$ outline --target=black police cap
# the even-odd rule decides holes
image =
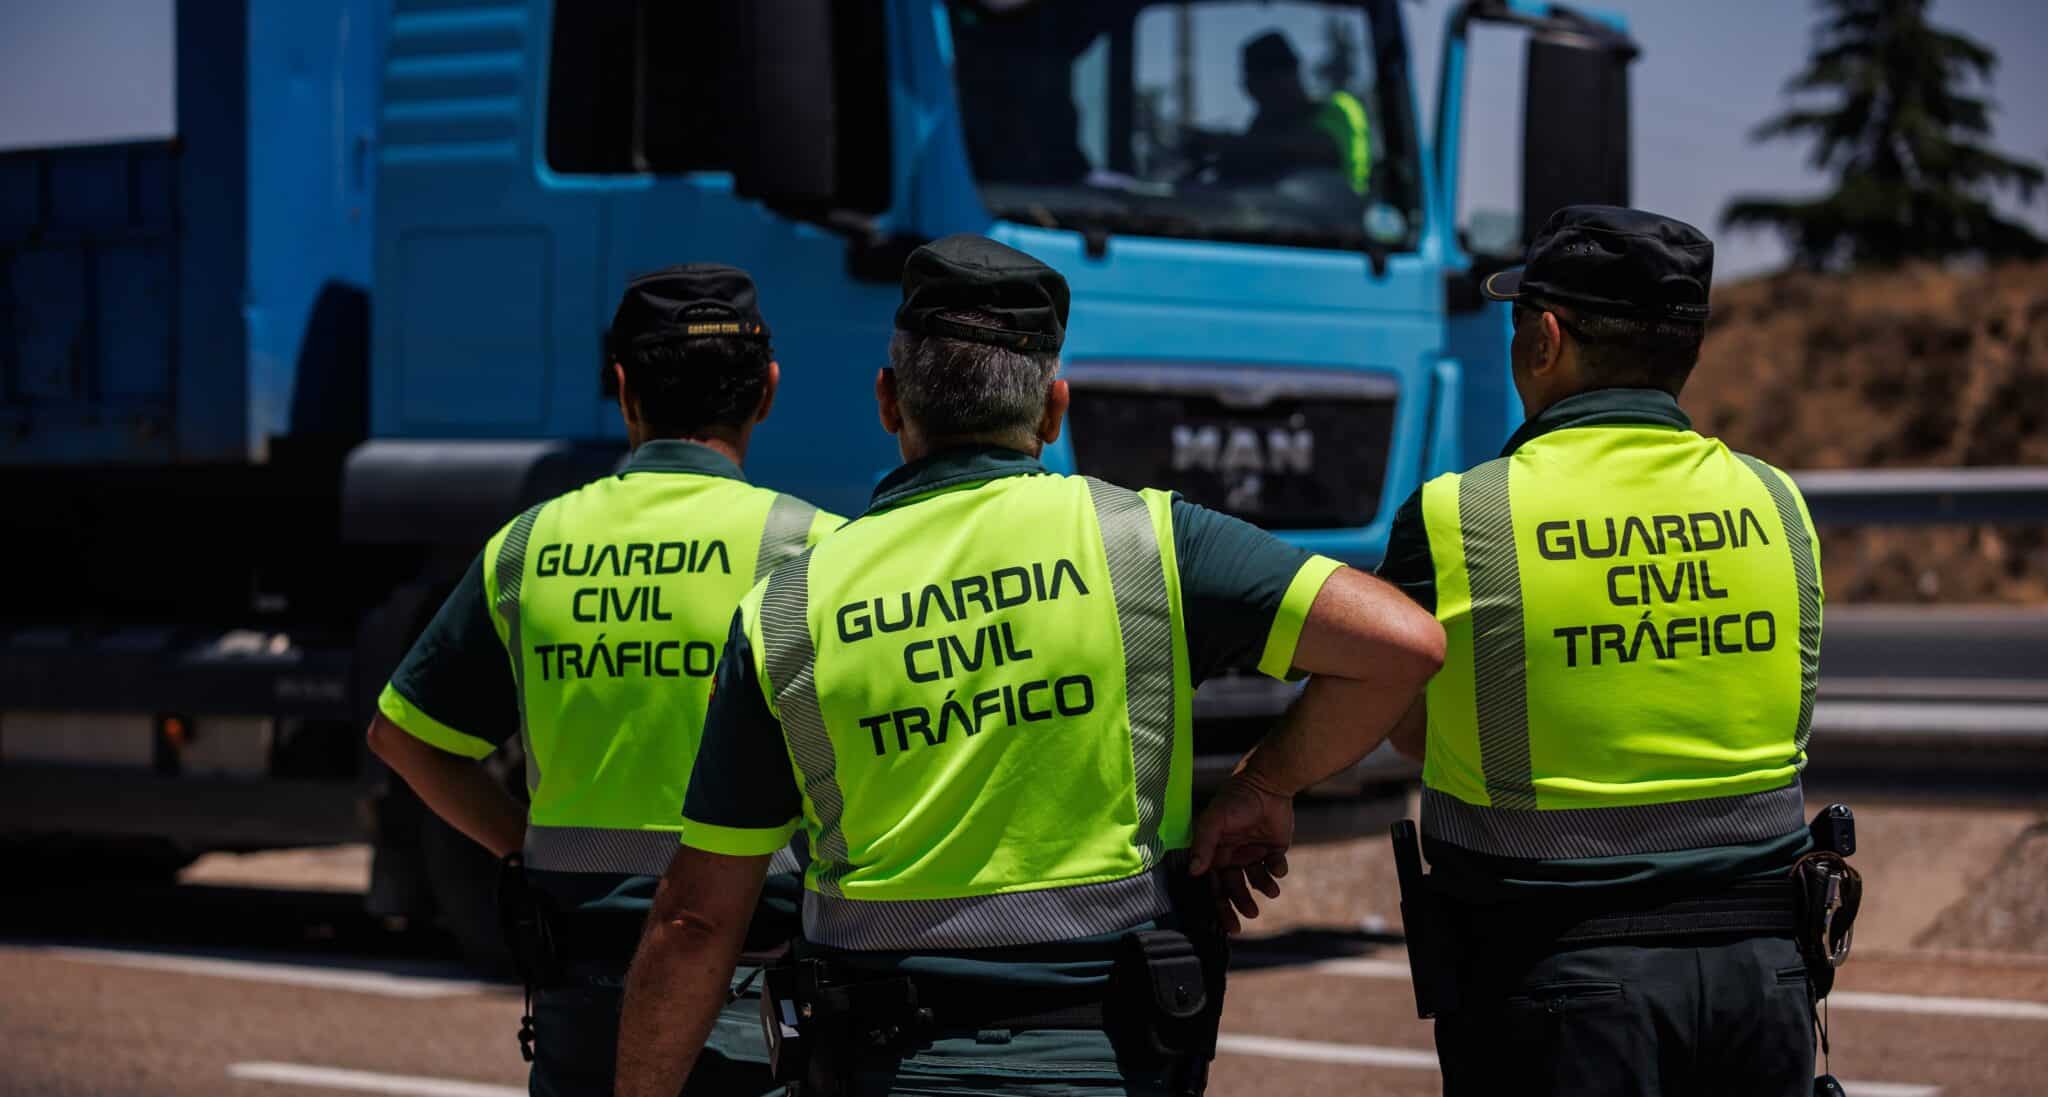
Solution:
[[[906,260],[902,277],[903,298],[895,317],[895,327],[904,331],[1035,352],[1056,352],[1062,346],[1070,299],[1067,283],[1057,271],[1027,254],[981,236],[958,233],[916,248]],[[994,318],[988,323],[969,323],[943,313],[980,312]]]
[[[719,264],[696,263],[670,267],[634,278],[625,288],[608,333],[608,350],[614,359],[628,346],[654,342],[716,337],[734,337],[767,341],[771,335],[757,308],[755,284],[745,271]]]
[[[1494,273],[1481,284],[1487,298],[1528,303],[1551,302],[1588,312],[1633,319],[1704,323],[1708,317],[1714,246],[1699,230],[1683,222],[1639,209],[1581,204],[1558,209],[1532,241],[1523,267]]]

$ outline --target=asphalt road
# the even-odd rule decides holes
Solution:
[[[115,891],[63,890],[12,896],[0,920],[0,1093],[121,1097],[375,1093],[440,1097],[505,1097],[523,1091],[523,1071],[513,1041],[519,1002],[512,987],[477,981],[447,958],[447,943],[433,933],[392,929],[360,913],[358,896],[348,892],[191,884]],[[1436,1094],[1430,1028],[1414,1018],[1398,943],[1366,934],[1298,926],[1240,951],[1212,1093],[1285,1097],[1292,1094]],[[2048,1068],[2048,959],[1895,952],[1860,956],[1845,970],[1834,1008],[1834,1068],[1857,1097],[2039,1093]]]

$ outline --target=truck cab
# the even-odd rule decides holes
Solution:
[[[405,4],[391,23],[382,76],[372,418],[375,437],[350,462],[358,535],[477,542],[524,501],[484,492],[458,499],[429,482],[474,463],[483,439],[536,438],[535,461],[580,439],[587,463],[612,460],[623,437],[598,351],[617,289],[633,274],[691,258],[739,262],[756,277],[786,383],[748,458],[750,477],[853,514],[897,457],[869,411],[874,371],[885,362],[902,258],[917,244],[954,232],[984,233],[1053,264],[1074,290],[1063,368],[1074,394],[1067,432],[1045,455],[1050,468],[1172,490],[1361,567],[1378,561],[1397,507],[1426,477],[1488,458],[1521,417],[1505,368],[1506,310],[1480,305],[1473,261],[1452,224],[1457,118],[1439,113],[1435,158],[1422,134],[1400,5],[1393,0],[1104,0],[1098,3],[769,0],[707,12],[643,0],[511,0],[491,5]],[[1475,21],[1524,22],[1532,31],[1532,97],[1573,96],[1611,147],[1581,157],[1589,138],[1533,134],[1537,146],[1576,159],[1579,172],[1545,160],[1524,179],[1532,223],[1568,200],[1626,200],[1625,38],[1613,26],[1546,5],[1470,4],[1459,9],[1447,39],[1445,109],[1456,112],[1466,27]],[[1287,686],[1235,676],[1209,685],[1198,700],[1198,750],[1209,773],[1225,768],[1292,696]]]

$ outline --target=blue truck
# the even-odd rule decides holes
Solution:
[[[93,872],[162,871],[202,851],[373,840],[373,909],[442,918],[477,943],[489,938],[488,865],[365,757],[359,735],[378,685],[488,533],[527,504],[609,470],[624,447],[599,348],[617,289],[629,275],[680,260],[719,259],[751,269],[774,328],[786,386],[749,462],[753,478],[852,514],[896,458],[867,408],[908,249],[951,231],[984,232],[1058,266],[1075,293],[1066,358],[1074,411],[1050,466],[1179,491],[1361,566],[1378,559],[1396,507],[1423,478],[1489,457],[1520,417],[1503,365],[1509,325],[1475,288],[1559,204],[1628,199],[1628,67],[1636,52],[1619,23],[1533,0],[1468,0],[1449,15],[1433,132],[1423,131],[1399,0],[769,0],[711,5],[641,0],[257,0],[187,3],[176,16],[176,135],[166,141],[0,152],[0,473],[14,583],[0,621],[0,855],[48,854]],[[1520,230],[1465,233],[1456,219],[1466,58],[1477,25],[1517,27],[1527,36]],[[1228,764],[1287,701],[1287,690],[1245,677],[1210,683],[1198,698],[1196,751],[1208,773]],[[1325,790],[1336,804],[1384,803],[1397,789],[1366,767]],[[1329,136],[1301,138],[1303,124],[1344,106]]]

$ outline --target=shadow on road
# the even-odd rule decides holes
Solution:
[[[472,978],[476,974],[463,966],[453,938],[436,929],[393,922],[366,913],[360,893],[166,883],[29,882],[17,888],[0,910],[0,944],[95,947],[247,959],[290,959],[296,963],[403,974],[427,974]]]
[[[1376,933],[1341,928],[1303,927],[1268,936],[1261,936],[1234,943],[1231,956],[1231,969],[1237,971],[1255,971],[1308,965],[1325,960],[1363,957],[1402,943],[1404,939],[1398,934]]]

